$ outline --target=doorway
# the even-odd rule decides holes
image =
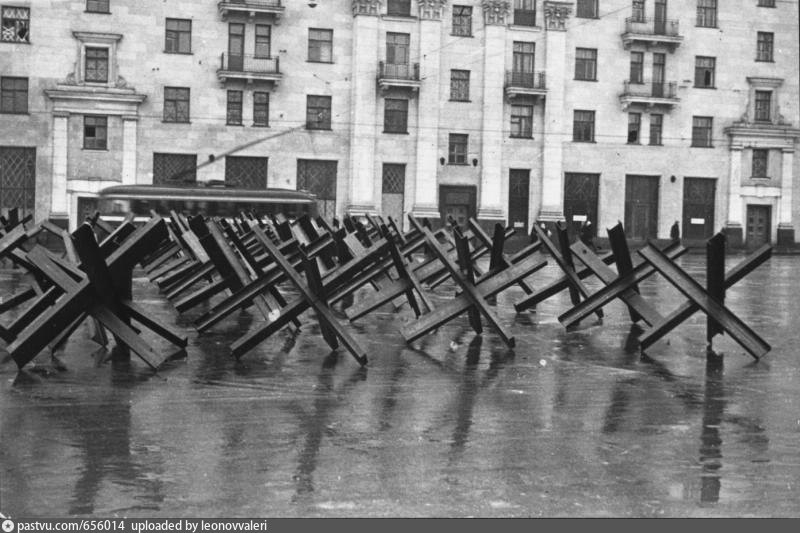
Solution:
[[[530,193],[530,169],[510,169],[509,180],[509,190],[508,209],[509,225],[519,234],[524,235],[528,235],[529,191]]]
[[[747,205],[747,223],[746,244],[748,248],[755,248],[771,242],[771,206],[765,205]]]
[[[658,209],[658,198],[659,176],[626,175],[625,204],[625,231],[628,239],[643,241],[657,237]]]
[[[473,186],[448,186],[442,185],[440,188],[440,212],[442,219],[442,223],[447,226],[448,217],[452,217],[457,223],[462,228],[466,226],[469,219],[475,217],[476,211],[476,188]]]
[[[710,238],[713,234],[714,228],[716,180],[703,178],[684,178],[682,236],[688,240],[702,240]]]

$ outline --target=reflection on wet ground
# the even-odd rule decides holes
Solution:
[[[238,363],[226,354],[229,343],[255,323],[252,315],[242,312],[200,338],[190,328],[192,317],[178,317],[152,286],[139,278],[133,287],[141,304],[190,333],[189,355],[153,375],[138,361],[97,364],[97,346],[77,336],[60,356],[67,370],[58,371],[47,362],[20,373],[6,358],[0,367],[0,512],[19,516],[800,516],[800,363],[793,347],[800,341],[800,304],[794,282],[798,258],[776,257],[730,291],[726,302],[773,345],[773,351],[758,364],[728,338],[714,342],[724,357],[706,361],[704,318],[700,313],[640,357],[625,306],[616,302],[608,306],[602,324],[594,315],[573,331],[565,331],[555,318],[569,306],[567,293],[545,301],[535,311],[516,315],[512,304],[524,294],[516,287],[497,297],[497,313],[517,337],[517,347],[512,352],[490,331],[475,337],[464,316],[408,346],[397,332],[413,316],[406,307],[395,312],[390,304],[352,326],[370,354],[370,364],[362,370],[346,352],[329,352],[313,319],[307,319],[299,336],[281,332]],[[683,299],[668,283],[654,278],[641,284],[642,294],[664,313],[676,307]],[[10,294],[21,281],[18,272],[0,271],[0,294]],[[702,257],[688,256],[681,264],[700,279],[705,275]],[[557,277],[551,265],[530,280],[537,287]],[[452,296],[453,287],[440,287],[434,298],[440,302]]]

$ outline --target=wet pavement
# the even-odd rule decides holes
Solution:
[[[355,517],[702,516],[800,516],[800,294],[796,280],[800,257],[777,256],[728,291],[727,304],[774,347],[759,363],[727,337],[714,342],[725,358],[721,365],[706,365],[704,315],[698,313],[640,357],[625,306],[616,301],[608,306],[602,325],[593,316],[574,331],[566,331],[555,318],[570,307],[567,292],[550,298],[533,312],[514,313],[513,303],[524,295],[517,286],[498,296],[496,312],[517,338],[513,352],[491,330],[474,336],[465,315],[409,346],[397,331],[414,316],[406,306],[395,312],[390,304],[351,326],[369,353],[370,363],[362,369],[346,351],[330,353],[312,316],[305,315],[303,332],[294,338],[282,331],[236,363],[228,354],[228,344],[255,323],[250,313],[240,313],[199,338],[189,325],[202,309],[180,318],[149,282],[137,278],[133,287],[139,303],[190,335],[188,358],[170,362],[155,376],[139,361],[96,364],[101,355],[82,328],[60,356],[66,369],[54,369],[46,359],[20,373],[7,357],[0,366],[0,512],[14,516],[186,516]],[[684,300],[665,280],[654,277],[641,285],[642,294],[665,314]],[[22,281],[18,271],[0,270],[0,294],[10,294]],[[704,256],[686,256],[679,263],[701,280],[704,275]],[[527,279],[538,288],[559,275],[554,265]],[[452,285],[437,289],[434,302],[452,297]]]

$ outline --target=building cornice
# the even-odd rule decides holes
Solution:
[[[63,116],[64,113],[79,114],[98,114],[117,115],[125,117],[133,117],[138,116],[138,107],[148,96],[136,93],[133,89],[110,88],[104,87],[100,88],[94,87],[63,85],[59,85],[53,89],[45,89],[45,94],[53,103],[53,114]]]
[[[795,143],[800,139],[800,129],[787,125],[776,125],[739,122],[725,128],[724,133],[730,137],[730,150],[740,150],[748,147],[771,148],[793,151]]]

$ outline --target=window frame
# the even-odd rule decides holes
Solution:
[[[595,143],[595,121],[596,115],[594,110],[581,110],[577,109],[573,111],[573,142],[584,142]],[[579,118],[590,118],[592,120],[579,120]],[[588,135],[584,135],[584,133],[588,133]],[[579,114],[584,114],[580,117]]]
[[[641,145],[642,113],[638,112],[628,112],[628,125],[627,144],[634,145]],[[631,134],[635,134],[635,138],[632,140]]]
[[[451,35],[466,37],[472,37],[472,6],[457,5],[453,5],[452,9],[451,30]],[[461,28],[460,32],[455,28]]]
[[[695,73],[694,88],[713,89],[715,88],[716,81],[716,57],[708,56],[695,56]],[[707,73],[710,72],[710,83],[705,83],[705,78],[704,73]],[[699,65],[703,60],[710,61],[710,66],[706,65]],[[702,84],[697,82],[703,82]]]
[[[650,121],[649,126],[649,139],[648,144],[651,146],[663,146],[663,119],[664,115],[656,113],[657,114],[650,114],[649,117]],[[654,121],[654,117],[658,117],[658,119]],[[657,128],[653,127],[657,125]]]
[[[773,32],[761,32],[760,30],[757,34],[757,47],[756,62],[774,62],[775,41]]]
[[[448,165],[468,165],[469,141],[469,134],[454,133],[450,133],[448,139]]]
[[[4,5],[0,5],[0,42],[30,44],[30,8],[26,6]],[[10,17],[5,16],[7,10],[18,10],[26,13],[26,18]],[[8,27],[13,29],[12,31],[16,38],[6,39],[4,29]],[[13,21],[12,25],[7,27],[7,21]],[[24,35],[20,36],[20,30],[24,30]]]
[[[190,109],[191,93],[190,88],[186,87],[170,86],[165,86],[163,94],[164,101],[162,122],[167,123],[190,123]],[[180,111],[180,104],[184,101],[186,106],[185,115],[185,119],[181,120],[183,116]],[[174,119],[168,118],[168,110],[171,106],[174,113]],[[178,96],[182,96],[185,94],[186,98],[178,98]]]
[[[226,125],[231,126],[239,126],[243,125],[243,104],[244,94],[242,90],[227,90],[226,95]]]
[[[512,24],[516,26],[529,27],[536,27],[536,0],[514,0],[511,11],[512,19]],[[519,14],[520,20],[516,19]]]
[[[25,77],[9,76],[2,76],[0,79],[0,114],[12,114],[29,115],[29,101],[30,83],[29,78]],[[21,100],[19,95],[24,92],[24,106],[18,106]],[[24,80],[24,90],[17,86],[14,86]],[[5,104],[9,101],[11,102],[10,107]],[[12,87],[7,87],[7,81]]]
[[[757,5],[757,7],[762,7],[775,8],[776,6],[775,0],[758,0]]]
[[[597,81],[597,68],[598,56],[597,49],[589,48],[576,47],[575,56],[575,66],[574,79],[577,81]],[[580,52],[587,53],[592,57],[579,57]]]
[[[84,53],[83,78],[85,83],[94,84],[108,84],[110,80],[111,71],[111,51],[110,47],[104,46],[87,46],[84,47]],[[93,71],[97,76],[98,66],[103,65],[103,58],[105,66],[105,79],[94,79],[88,74]],[[106,57],[94,57],[90,58],[90,52],[104,52]],[[95,65],[90,71],[90,61]]]
[[[177,54],[192,54],[192,19],[165,18],[165,38],[164,53]],[[186,35],[188,33],[188,50],[181,50],[181,37]],[[179,26],[182,23],[188,23],[188,30],[179,28],[170,28],[170,23],[175,23]],[[175,49],[170,49],[170,44],[171,42],[175,43]]]
[[[586,18],[595,19],[599,18],[598,0],[576,0],[575,9],[575,16],[578,18]]]
[[[386,65],[410,65],[410,50],[411,34],[403,32],[386,32]],[[403,52],[404,58],[404,62],[397,62],[396,60],[399,50]],[[391,49],[392,60],[389,59]],[[399,42],[402,40],[406,42]]]
[[[101,115],[87,114],[83,116],[84,121],[83,126],[83,149],[85,150],[108,151],[108,115]],[[87,137],[87,127],[95,127],[95,135],[91,137]],[[87,124],[88,120],[99,121],[102,119],[102,124]],[[102,138],[97,135],[98,130],[103,132]]]
[[[527,104],[511,104],[510,109],[510,138],[533,139],[533,105]],[[526,113],[514,113],[522,108],[526,109]]]
[[[693,116],[691,147],[713,148],[713,117],[705,116]],[[708,125],[699,125],[698,122],[708,120]],[[704,136],[699,134],[705,132]]]
[[[328,95],[307,95],[306,108],[306,130],[331,130],[332,97]],[[314,112],[317,116],[317,120],[312,121],[308,119]],[[327,106],[319,105],[321,103],[327,103]]]
[[[697,0],[697,6],[696,27],[714,28],[718,28],[718,4],[717,0]]]
[[[644,84],[644,52],[640,51],[631,51],[631,58],[629,70],[629,83],[634,84]],[[634,72],[634,65],[638,65],[638,72]],[[632,59],[636,56],[641,60],[637,62]],[[635,76],[636,73],[639,76]]]
[[[409,100],[402,98],[384,98],[384,118],[383,133],[404,134],[408,134],[408,108]],[[399,105],[398,108],[390,107],[390,101],[392,106]]]
[[[268,91],[253,91],[253,126],[258,127],[269,127],[269,115],[270,99]],[[261,123],[256,119],[262,115],[263,115],[265,120]],[[259,102],[258,100],[265,95],[264,102]],[[259,107],[263,107],[264,109],[260,111]]]
[[[106,14],[110,14],[110,0],[86,0],[85,12],[90,13]],[[105,9],[101,9],[104,4]]]
[[[769,149],[763,148],[753,148],[751,156],[751,179],[762,180],[770,180],[769,171]],[[756,155],[758,152],[760,161],[762,154],[763,156],[763,166],[759,162],[759,167],[757,170],[757,160]],[[762,168],[763,168],[763,175],[758,175]]]
[[[386,14],[389,16],[410,17],[411,15],[411,0],[387,0]]]
[[[316,28],[308,27],[308,51],[307,62],[324,63],[333,63],[333,29],[327,28]],[[313,32],[325,33],[330,38],[325,40],[316,38],[313,37]],[[328,60],[323,59],[326,48],[329,56]],[[318,53],[318,57],[313,57],[315,51]],[[315,45],[312,43],[318,43]]]
[[[460,69],[451,69],[450,86],[450,101],[463,102],[470,102],[470,83],[471,71]],[[467,74],[462,78],[455,78],[456,72],[458,75]],[[462,90],[463,97],[459,97],[458,89]]]
[[[754,122],[767,123],[772,123],[772,105],[773,91],[756,89],[754,92],[753,109],[753,118]],[[766,94],[766,99],[762,98]]]

